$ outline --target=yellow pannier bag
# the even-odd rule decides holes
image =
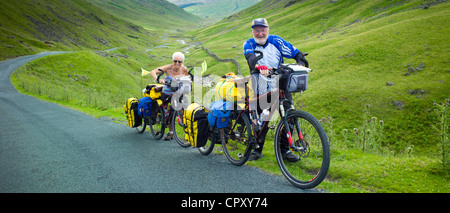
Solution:
[[[133,128],[136,127],[140,126],[142,122],[142,117],[139,116],[138,112],[138,108],[139,100],[136,98],[128,98],[124,106],[124,108],[127,120],[128,125]]]
[[[245,89],[244,85],[237,85],[235,81],[237,77],[236,74],[232,73],[228,73],[221,77],[222,78],[220,82],[218,82],[215,88],[215,93],[216,97],[218,97],[223,100],[228,100],[226,101],[234,102],[238,101],[241,102],[245,100]],[[249,94],[250,99],[253,96],[253,92],[251,88],[250,88],[247,83],[247,87]]]
[[[184,132],[185,130],[185,138],[189,143],[193,147],[201,147],[205,145],[207,141],[209,133],[209,125],[207,117],[208,113],[205,107],[201,106],[196,103],[191,103],[184,111],[183,120],[185,127]]]

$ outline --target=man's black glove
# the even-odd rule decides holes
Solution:
[[[309,64],[307,60],[306,60],[304,56],[300,51],[295,57],[295,59],[297,63],[297,64],[305,66],[305,67],[309,67]]]

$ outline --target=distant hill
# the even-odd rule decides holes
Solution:
[[[37,53],[46,50],[61,50],[106,49],[121,46],[146,46],[151,44],[153,40],[148,31],[134,23],[128,22],[111,15],[88,1],[82,0],[68,0],[64,1],[54,0],[39,1],[29,0],[23,0],[19,1],[11,0],[2,0],[0,3],[0,43],[0,60],[21,55]]]
[[[261,2],[261,0],[167,0],[177,5],[182,8],[186,11],[196,15],[204,18],[210,21],[217,21],[247,8],[257,3]]]
[[[111,14],[115,16],[150,29],[171,29],[175,30],[177,29],[195,26],[202,22],[202,19],[192,14],[185,11],[179,7],[165,0],[89,0],[94,4]]]

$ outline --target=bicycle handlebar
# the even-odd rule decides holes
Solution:
[[[161,72],[157,77],[156,82],[159,83],[159,80],[161,76],[165,74],[163,70],[158,68],[158,71],[162,71]]]
[[[159,80],[161,76],[165,74],[163,70],[159,68],[158,67],[158,71],[162,71],[161,72],[157,77],[156,82],[159,83]],[[194,75],[191,73],[193,69],[192,67],[188,72],[188,74],[190,75],[192,82],[194,79]],[[167,85],[167,82],[166,83]]]
[[[261,72],[256,68],[255,67],[256,65],[259,60],[263,58],[263,53],[261,51],[255,50],[254,53],[257,54],[261,54],[255,58],[254,62],[250,65],[251,69],[252,67],[251,74],[258,74]],[[269,76],[274,75],[278,75],[278,73],[276,73],[277,68],[273,68],[269,69]],[[302,51],[303,56],[307,56],[310,54],[306,52],[303,53]]]
[[[255,67],[258,61],[263,58],[263,53],[261,51],[255,50],[254,53],[256,54],[258,54],[256,53],[261,54],[255,58],[253,62],[254,63],[250,65],[251,69],[252,69],[251,71],[252,75],[254,73],[259,73],[259,69],[258,71]]]

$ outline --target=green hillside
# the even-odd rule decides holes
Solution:
[[[184,29],[190,27],[196,26],[202,23],[202,19],[192,14],[185,11],[179,7],[165,0],[91,0],[89,1],[111,14],[115,16],[153,30],[161,29],[172,30]]]
[[[0,17],[1,22],[0,27],[0,60],[21,55],[38,53],[44,50],[72,50],[95,49],[102,50],[122,46],[149,46],[153,43],[151,34],[138,25],[117,18],[107,13],[101,9],[84,0],[59,1],[55,0],[38,1],[26,0],[21,1],[3,0],[0,3],[1,12]]]

